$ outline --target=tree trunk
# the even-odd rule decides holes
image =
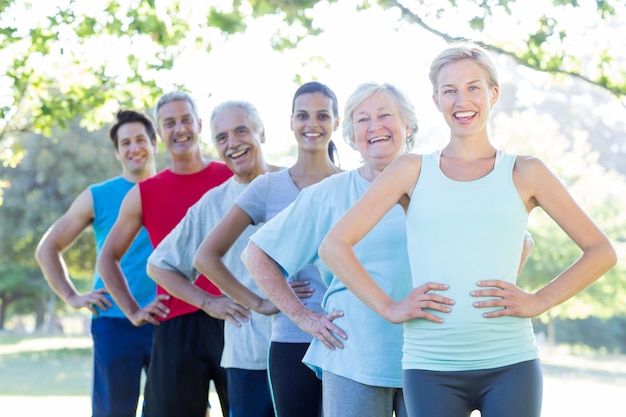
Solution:
[[[0,296],[0,331],[5,330],[5,326],[6,310],[6,306],[7,304],[4,297]]]
[[[551,317],[547,324],[547,342],[549,346],[556,346],[556,336],[555,319]]]
[[[43,330],[44,333],[49,334],[53,334],[55,329],[56,319],[55,311],[56,301],[56,295],[51,290],[48,295],[47,307],[47,311],[45,323]]]

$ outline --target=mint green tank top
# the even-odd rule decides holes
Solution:
[[[451,313],[433,312],[444,319],[443,324],[419,319],[405,323],[403,355],[403,368],[439,371],[456,371],[490,369],[538,358],[538,353],[530,319],[510,316],[486,319],[481,315],[490,309],[476,309],[472,304],[479,299],[469,296],[470,291],[478,289],[475,282],[492,278],[515,283],[520,262],[528,213],[513,183],[512,176],[516,155],[502,154],[492,171],[480,179],[465,182],[450,180],[439,168],[440,151],[424,155],[420,176],[413,193],[407,215],[407,241],[413,287],[417,287],[429,281],[448,284],[450,289],[442,293],[456,301]]]

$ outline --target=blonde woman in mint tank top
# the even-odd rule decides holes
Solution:
[[[488,137],[487,128],[491,113],[500,93],[495,67],[485,50],[473,44],[458,44],[445,49],[433,61],[430,72],[434,102],[450,129],[450,141],[442,150],[425,155],[408,154],[400,157],[381,174],[365,194],[328,234],[319,251],[324,262],[358,297],[387,320],[404,324],[403,387],[408,414],[415,417],[466,416],[479,409],[482,417],[539,417],[541,412],[542,374],[530,320],[579,293],[616,264],[616,254],[609,240],[577,204],[562,183],[540,159],[527,155],[512,155],[495,148]],[[407,244],[414,290],[406,297],[398,301],[391,298],[375,283],[355,257],[353,248],[397,202],[407,200]],[[515,285],[529,213],[540,206],[581,249],[583,255],[543,287],[532,294]]]

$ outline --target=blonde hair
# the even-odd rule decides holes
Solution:
[[[436,94],[438,87],[438,77],[442,69],[445,65],[463,60],[468,59],[478,64],[485,71],[490,87],[499,87],[498,75],[496,67],[486,50],[478,45],[470,42],[462,42],[451,46],[443,50],[432,62],[430,68],[429,76],[433,89],[433,93]]]

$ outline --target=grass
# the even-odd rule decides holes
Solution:
[[[46,396],[52,395],[77,396],[90,395],[91,361],[91,348],[71,349],[67,348],[48,351],[23,352],[14,354],[0,355],[0,396],[10,395]]]
[[[81,417],[89,415],[90,405],[89,398],[91,379],[91,340],[88,336],[74,337],[54,337],[18,336],[0,333],[0,416],[5,417],[15,417],[44,415],[48,417]],[[586,417],[600,415],[604,417],[623,416],[623,397],[626,392],[626,357],[622,355],[574,355],[566,348],[542,348],[542,359],[544,378],[544,392],[543,417]],[[211,403],[219,406],[216,394],[211,392]],[[213,417],[221,415],[217,407],[212,414]],[[480,415],[475,412],[472,417]]]
[[[55,395],[72,396],[90,396],[91,366],[91,341],[85,338],[49,338],[6,336],[2,335],[0,339],[0,396],[13,396],[26,395],[34,397]]]
[[[89,336],[60,337],[22,336],[0,332],[0,417],[25,417],[36,416],[59,417],[82,417],[90,415],[90,401],[92,366],[92,342]],[[217,395],[213,390],[210,394],[210,401],[213,407],[210,417],[219,417],[221,412]],[[139,409],[137,415],[141,414]]]

